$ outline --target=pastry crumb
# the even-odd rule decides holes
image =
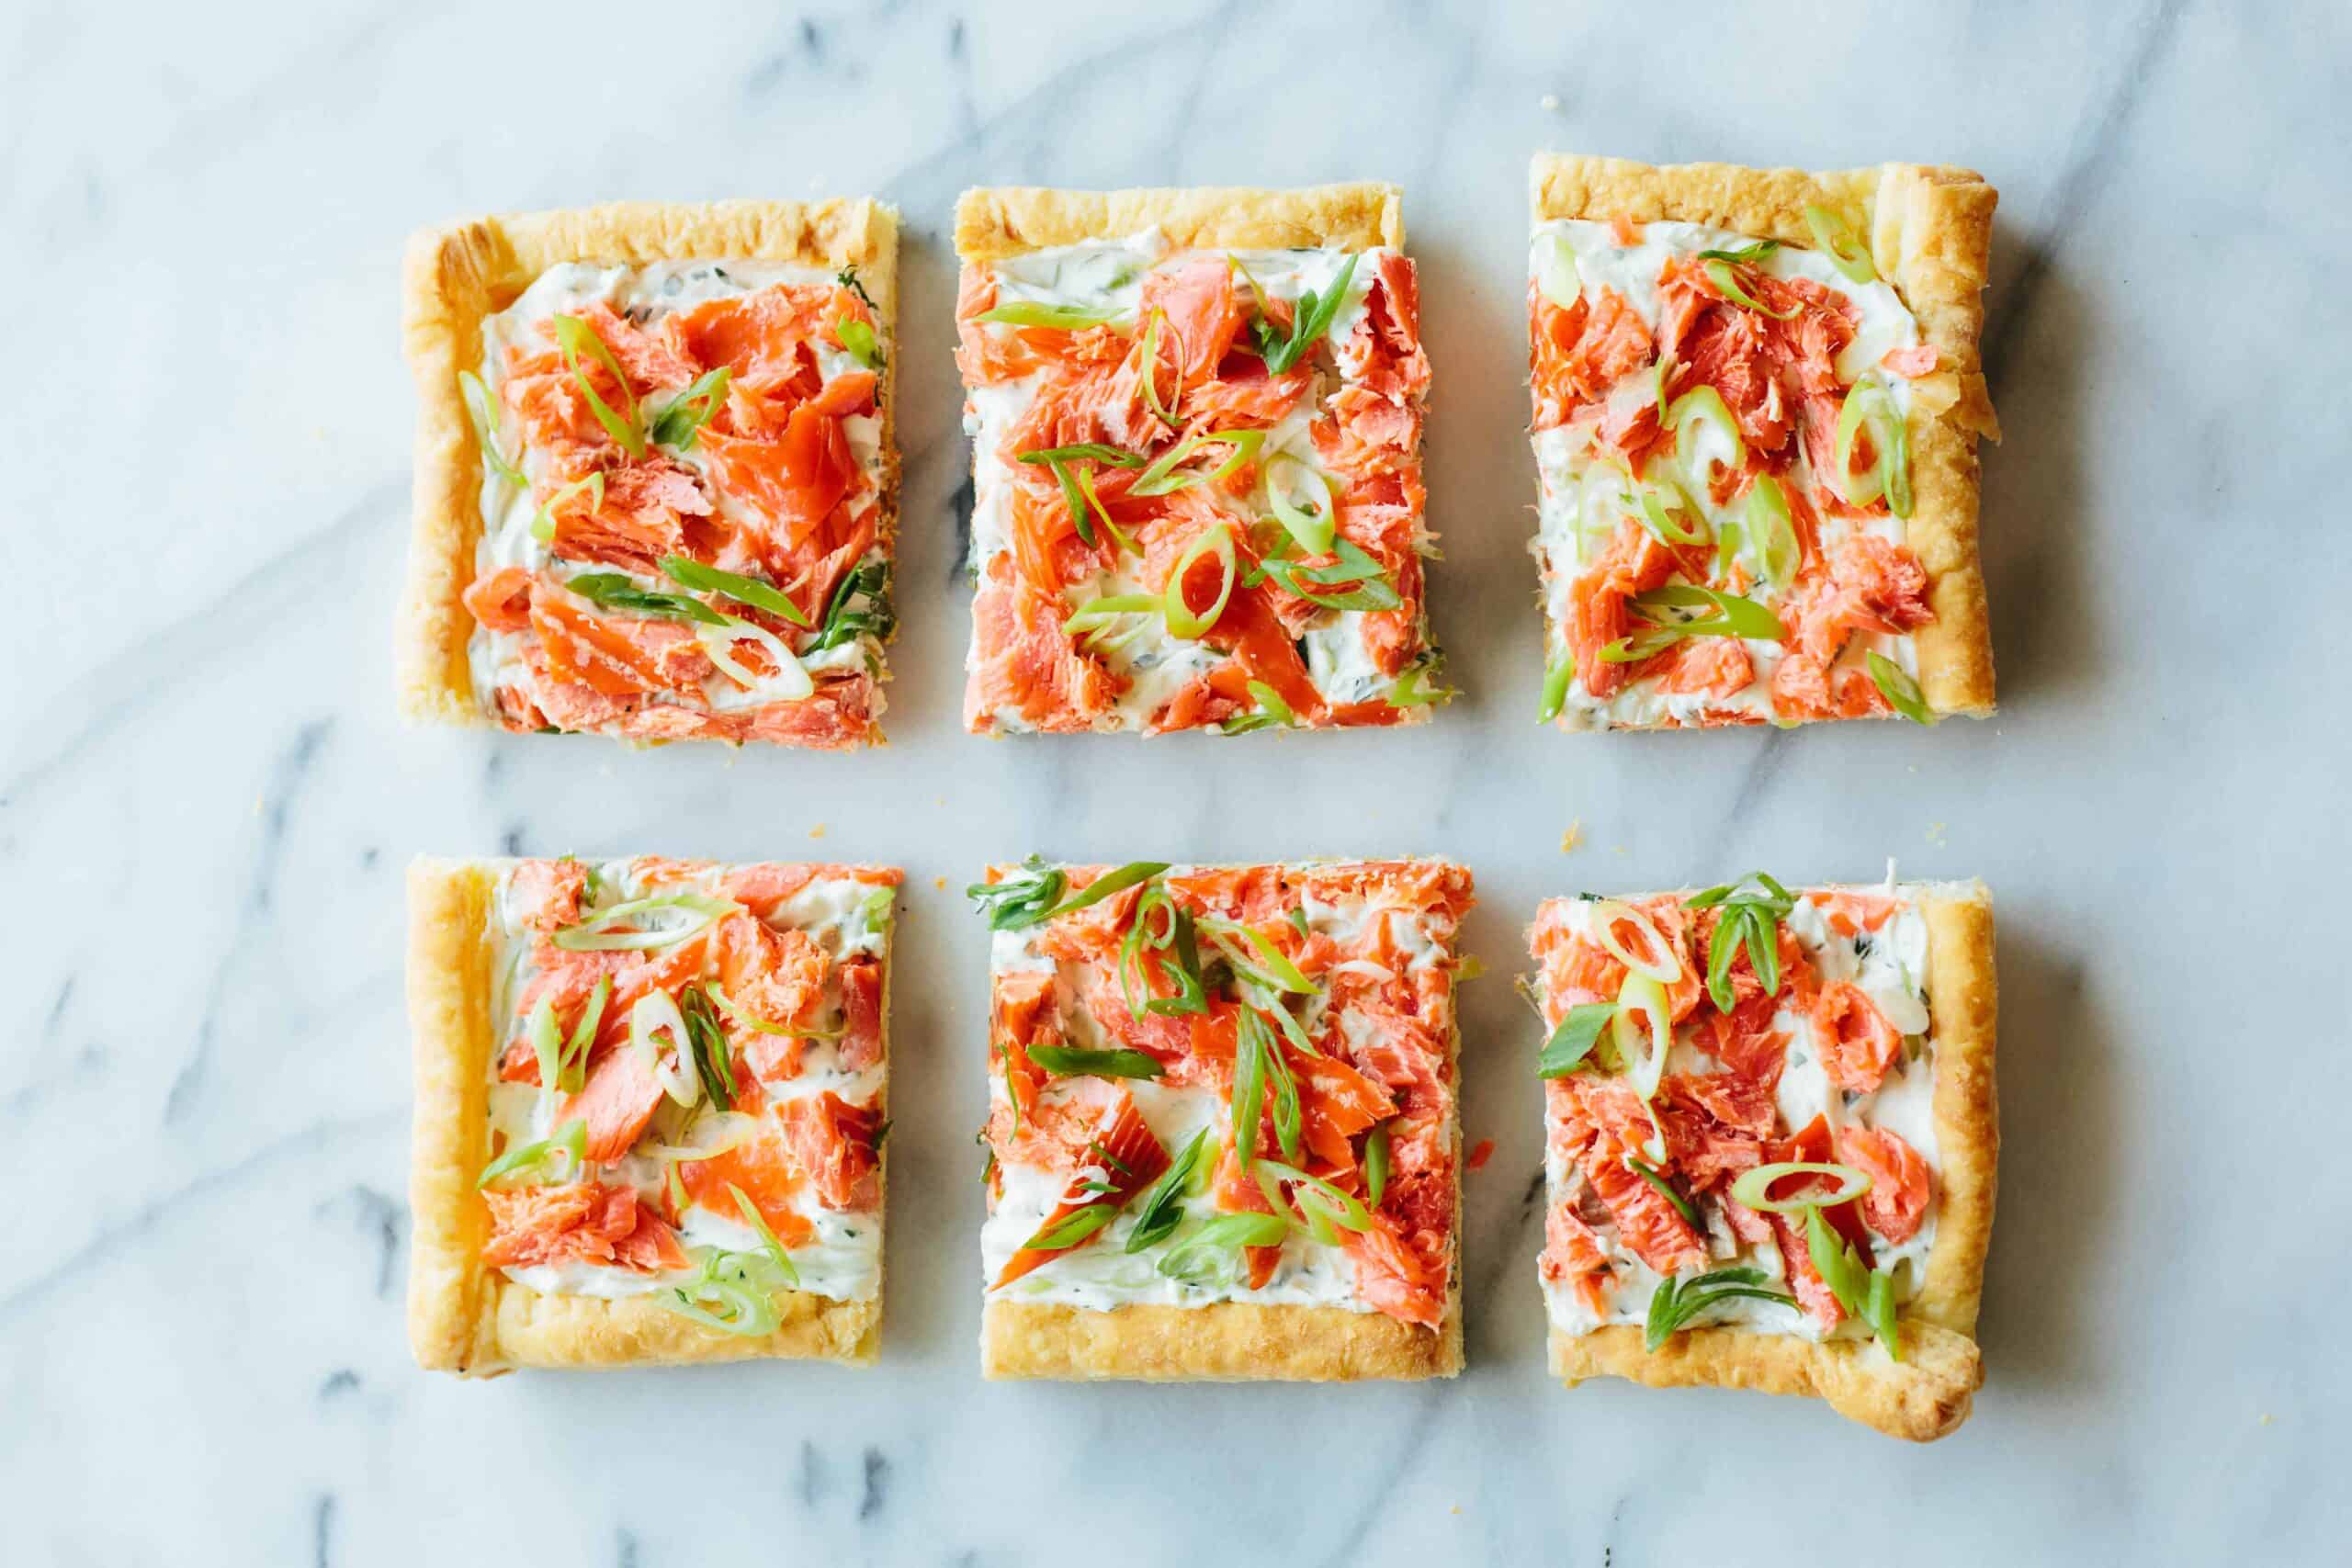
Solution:
[[[1561,853],[1570,853],[1579,847],[1583,840],[1583,831],[1580,819],[1575,819],[1562,834],[1559,846]]]
[[[934,889],[944,892],[948,886],[946,877],[942,875],[934,878]]]
[[[808,831],[808,836],[810,840],[822,840],[828,832],[828,825],[820,822],[812,827]]]
[[[1561,107],[1561,100],[1556,94],[1545,93],[1539,98],[1539,106],[1544,112],[1556,113]],[[1459,1512],[1458,1508],[1454,1511]]]
[[[1946,826],[1941,820],[1928,824],[1925,836],[1927,840],[1931,846],[1942,847],[1946,842]]]

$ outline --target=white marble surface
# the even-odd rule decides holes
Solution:
[[[17,590],[0,630],[0,1133],[27,1184],[0,1271],[0,1559],[20,1563],[1599,1562],[2342,1561],[2352,1387],[2337,1340],[2352,1279],[2344,1104],[2345,612],[2346,109],[2352,22],[2342,6],[1979,4],[1917,8],[1501,7],[947,6],[567,8],[536,23],[473,6],[86,6],[0,16],[0,228],[14,475],[0,495]],[[851,759],[404,731],[390,715],[390,622],[403,555],[411,396],[396,337],[395,257],[412,225],[489,209],[817,191],[880,193],[905,211],[903,610],[888,751]],[[2004,710],[1996,722],[1640,738],[1540,733],[1520,276],[1525,156],[1539,148],[1836,166],[1894,155],[1973,164],[2003,189],[1987,358],[2008,440],[1987,459],[1984,524]],[[967,183],[1293,182],[1362,175],[1402,182],[1438,380],[1430,490],[1447,548],[1432,606],[1465,696],[1428,729],[1258,741],[978,743],[956,728],[964,637],[947,210]],[[1468,1131],[1498,1145],[1467,1196],[1470,1372],[1450,1385],[1344,1390],[984,1386],[975,1373],[983,939],[954,893],[985,857],[1031,849],[1086,858],[1445,851],[1479,874],[1470,942],[1498,971],[1466,1000]],[[892,859],[908,866],[885,1359],[868,1373],[786,1365],[460,1382],[413,1371],[401,1335],[407,1102],[400,870],[412,852],[502,850]],[[1761,863],[1786,877],[1868,877],[1893,853],[1909,874],[1987,877],[2000,913],[2005,1165],[1982,1337],[1992,1377],[1962,1434],[1913,1450],[1790,1399],[1544,1382],[1531,1193],[1540,1155],[1531,1021],[1510,989],[1522,925],[1545,894],[1708,880]],[[644,17],[690,17],[673,46]]]

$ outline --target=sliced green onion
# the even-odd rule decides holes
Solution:
[[[565,580],[564,587],[601,608],[644,616],[684,621],[702,626],[724,626],[729,619],[725,615],[693,597],[643,588],[626,573],[609,571],[582,572]]]
[[[1157,614],[1164,608],[1165,599],[1159,594],[1133,593],[1100,596],[1082,604],[1063,622],[1063,630],[1073,633],[1091,633],[1124,616],[1140,614]]]
[[[1577,670],[1573,651],[1564,649],[1547,669],[1538,716],[1538,724],[1547,724],[1558,717],[1564,707],[1567,690]]]
[[[692,1066],[695,1052],[684,1016],[676,1000],[669,992],[658,989],[650,992],[633,1004],[628,1020],[628,1047],[635,1053],[651,1078],[671,1100],[682,1106],[693,1107],[701,1096],[701,1078]],[[666,1057],[657,1035],[662,1029],[670,1032],[675,1051]]]
[[[742,907],[729,899],[694,893],[673,893],[634,899],[612,906],[583,921],[554,932],[553,944],[567,951],[650,951],[667,947],[693,937],[718,919],[741,911]],[[676,909],[702,917],[695,924],[676,931],[613,931],[610,928],[620,921],[636,919],[643,915]]]
[[[1698,1212],[1670,1183],[1659,1170],[1628,1154],[1624,1158],[1624,1165],[1646,1182],[1664,1198],[1692,1228],[1703,1234],[1705,1226]]]
[[[1390,1122],[1384,1121],[1375,1124],[1366,1135],[1363,1164],[1367,1206],[1376,1211],[1382,1203],[1389,1178],[1392,1157]]]
[[[1125,1251],[1131,1254],[1141,1252],[1170,1236],[1182,1222],[1183,1213],[1182,1201],[1196,1164],[1201,1161],[1208,1146],[1209,1130],[1204,1127],[1178,1154],[1154,1184],[1143,1194],[1135,1210],[1135,1224],[1125,1244]]]
[[[1657,980],[1637,973],[1629,973],[1620,991],[1611,1022],[1612,1042],[1627,1067],[1632,1088],[1645,1104],[1654,1098],[1662,1078],[1672,1041],[1672,1015],[1665,989]],[[1637,1014],[1646,1021],[1646,1029],[1634,1021]]]
[[[820,632],[808,651],[812,656],[867,635],[878,641],[888,638],[896,626],[889,589],[890,567],[888,560],[867,560],[850,572],[836,590]],[[856,606],[860,598],[865,602],[863,608]]]
[[[1331,550],[1335,529],[1332,491],[1329,479],[1314,466],[1284,452],[1268,458],[1264,473],[1268,499],[1274,514],[1306,555],[1322,555]],[[1304,494],[1301,499],[1294,499],[1294,487]]]
[[[1786,320],[1797,314],[1798,308],[1793,306],[1785,310],[1774,310],[1758,300],[1741,284],[1730,263],[1718,257],[1706,260],[1703,265],[1704,273],[1719,293],[1731,301],[1777,320]]]
[[[552,317],[552,330],[567,365],[594,417],[615,442],[633,458],[643,458],[646,449],[644,435],[639,427],[639,408],[628,377],[609,348],[587,322],[577,317],[560,313]],[[622,391],[628,412],[625,417],[606,404],[594,389],[578,359],[583,351],[604,367],[614,378]]]
[[[1759,475],[1749,492],[1745,513],[1747,535],[1757,547],[1764,577],[1775,584],[1784,584],[1793,577],[1801,553],[1786,496],[1781,483],[1770,475]]]
[[[1797,1304],[1792,1295],[1762,1287],[1766,1277],[1761,1270],[1747,1266],[1710,1271],[1685,1280],[1672,1277],[1661,1280],[1651,1298],[1645,1322],[1645,1348],[1653,1353],[1700,1314],[1719,1302],[1734,1299],[1757,1299],[1795,1309]]]
[[[1537,1062],[1537,1077],[1547,1079],[1566,1077],[1582,1066],[1620,1010],[1616,1002],[1595,1002],[1576,1005],[1564,1016],[1546,1042]]]
[[[541,1087],[551,1091],[557,1089],[562,1052],[562,1042],[551,1001],[543,997],[534,1008],[528,1019],[526,1028],[536,1060]]]
[[[879,370],[884,367],[885,359],[873,329],[864,321],[854,317],[845,316],[836,322],[835,331],[844,348],[860,365],[870,370]]]
[[[1106,463],[1117,468],[1141,468],[1146,466],[1147,458],[1141,455],[1118,446],[1098,443],[1081,443],[1049,448],[1035,449],[1016,454],[1019,461],[1031,464],[1048,464],[1083,459]]]
[[[1246,688],[1256,705],[1252,709],[1225,721],[1219,728],[1222,734],[1234,735],[1273,727],[1289,727],[1295,724],[1295,714],[1279,694],[1271,687],[1255,680],[1246,681]]]
[[[1407,669],[1393,685],[1388,699],[1392,705],[1401,709],[1448,703],[1457,693],[1455,689],[1437,686],[1432,671],[1437,666],[1434,659],[1425,662],[1417,662]]]
[[[1125,889],[1148,881],[1169,869],[1169,863],[1136,862],[1121,865],[1089,883],[1086,887],[1057,904],[1037,919],[1041,920],[1057,918],[1091,906]]]
[[[686,1039],[699,1082],[711,1102],[722,1111],[732,1110],[738,1090],[729,1040],[701,984],[690,984],[681,992],[679,1006],[686,1025]]]
[[[1182,428],[1172,405],[1181,404],[1183,389],[1181,369],[1177,380],[1176,393],[1169,404],[1163,404],[1157,389],[1158,348],[1159,333],[1165,318],[1164,311],[1155,309],[1147,321],[1140,343],[1141,351],[1139,375],[1140,389],[1147,409],[1164,425],[1171,429]]]
[[[1758,1166],[1742,1174],[1733,1184],[1730,1196],[1744,1206],[1758,1212],[1789,1213],[1812,1207],[1834,1206],[1857,1200],[1871,1190],[1872,1178],[1856,1168],[1837,1163],[1784,1161]],[[1811,1192],[1787,1199],[1772,1199],[1770,1190],[1783,1179],[1802,1175],[1834,1179],[1839,1185],[1830,1193]]]
[[[1298,995],[1314,995],[1318,989],[1270,939],[1248,925],[1204,914],[1197,920],[1225,952],[1236,969],[1269,988]],[[1246,941],[1258,956],[1254,960],[1236,947],[1231,939],[1238,935]]]
[[[1899,714],[1916,723],[1932,728],[1938,717],[1929,707],[1917,681],[1893,660],[1872,650],[1866,656],[1866,665],[1878,690]]]
[[[1287,373],[1329,328],[1346,295],[1360,256],[1352,253],[1347,256],[1327,294],[1320,296],[1309,289],[1299,298],[1288,338],[1278,338],[1261,317],[1254,325],[1261,352],[1271,376]]]
[[[560,1179],[574,1179],[585,1163],[586,1122],[576,1118],[563,1124],[552,1136],[509,1149],[486,1166],[476,1181],[478,1190],[503,1179],[526,1171],[537,1172],[560,1155],[564,1159]],[[552,1173],[540,1172],[548,1179],[539,1184],[550,1184],[555,1179]]]
[[[1088,1076],[1110,1078],[1158,1078],[1166,1070],[1159,1061],[1145,1052],[1129,1048],[1097,1049],[1057,1046],[1037,1043],[1024,1047],[1032,1063],[1057,1077]]]
[[[1781,249],[1781,243],[1773,239],[1754,239],[1739,245],[1703,250],[1697,253],[1698,259],[1721,261],[1747,265],[1758,263]]]
[[[1023,1245],[1023,1250],[1033,1251],[1065,1250],[1079,1245],[1110,1224],[1118,1212],[1115,1205],[1097,1202],[1084,1205],[1044,1225]]]
[[[1374,611],[1399,608],[1403,602],[1382,566],[1351,540],[1341,536],[1334,539],[1332,549],[1338,559],[1329,566],[1306,567],[1287,557],[1267,556],[1247,581],[1253,587],[1261,575],[1272,578],[1290,592],[1317,608],[1338,611]],[[1356,585],[1343,592],[1328,592],[1324,589],[1347,584]]]
[[[1862,508],[1883,494],[1894,516],[1908,519],[1912,510],[1906,426],[1884,385],[1868,375],[1849,388],[1835,427],[1834,459],[1838,491],[1849,505]],[[1876,461],[1865,476],[1853,473],[1852,459],[1856,434],[1867,425],[1876,450]]]
[[[1238,1168],[1247,1172],[1255,1158],[1267,1074],[1266,1055],[1276,1049],[1251,1010],[1244,1008],[1237,1017],[1237,1045],[1230,1116],[1235,1151]]]
[[[763,1125],[761,1118],[731,1110],[693,1121],[688,1128],[705,1141],[688,1144],[656,1143],[638,1145],[632,1151],[671,1164],[698,1162],[715,1158],[758,1137]]]
[[[732,370],[723,367],[705,373],[652,418],[649,435],[655,444],[691,450],[700,429],[723,407]]]
[[[1575,304],[1581,294],[1581,279],[1573,247],[1564,236],[1553,231],[1537,235],[1534,246],[1534,278],[1541,295],[1563,311]]]
[[[550,1081],[543,1073],[542,1085],[550,1084],[562,1092],[577,1092],[584,1082],[586,1061],[594,1046],[612,989],[611,976],[600,976],[581,1017],[558,1055],[555,1077]]]
[[[1682,976],[1682,964],[1658,929],[1645,912],[1621,901],[1605,899],[1593,901],[1586,910],[1597,942],[1633,973],[1657,982],[1670,983]],[[1632,925],[1641,940],[1639,952],[1620,938],[1615,928],[1621,922]]]
[[[1806,205],[1803,215],[1816,246],[1828,255],[1839,273],[1853,283],[1875,282],[1877,276],[1868,250],[1842,214],[1818,205]]]
[[[992,931],[1022,929],[1043,920],[1062,895],[1068,878],[1059,868],[1049,867],[1035,853],[1023,863],[1023,873],[992,883],[977,883],[967,886],[966,893],[987,915]]]
[[[1099,494],[1092,467],[1084,467],[1072,469],[1075,483],[1094,519],[1108,533],[1118,548],[1128,554],[1141,554],[1140,549],[1112,518]],[[1056,468],[1057,479],[1062,476],[1062,469]]]
[[[1900,1347],[1890,1276],[1865,1269],[1855,1250],[1829,1225],[1819,1206],[1808,1206],[1804,1212],[1809,1258],[1841,1306],[1850,1315],[1863,1319],[1893,1357],[1900,1359]]]
[[[813,682],[792,649],[766,627],[729,615],[718,626],[698,626],[695,634],[698,643],[716,666],[748,689],[762,689],[773,699],[791,702],[803,700],[813,693]],[[739,661],[733,655],[732,643],[741,637],[759,643],[777,667],[774,675],[763,677]]]
[[[1202,531],[1177,558],[1162,594],[1164,620],[1170,637],[1188,641],[1197,640],[1212,628],[1224,612],[1235,586],[1237,571],[1236,548],[1230,526],[1219,522]],[[1193,611],[1184,588],[1193,567],[1204,557],[1214,553],[1222,570],[1216,595],[1205,614]]]
[[[1714,429],[1728,439],[1733,454],[1729,467],[1735,470],[1746,468],[1747,453],[1736,422],[1715,387],[1704,383],[1676,398],[1667,414],[1665,425],[1673,434],[1678,457],[1689,463],[1684,442],[1685,430],[1693,423]]]
[[[544,544],[552,542],[557,525],[555,513],[574,496],[585,491],[590,497],[586,510],[592,515],[603,506],[605,475],[601,469],[557,489],[537,510],[528,528],[534,538]]]
[[[1745,597],[1695,585],[1672,583],[1632,596],[1631,605],[1655,617],[1660,610],[1709,607],[1717,614],[1683,620],[1661,620],[1604,647],[1600,657],[1610,662],[1631,662],[1648,658],[1676,643],[1693,636],[1724,636],[1762,640],[1786,641],[1788,629],[1770,609]]]
[[[1279,1216],[1251,1212],[1220,1214],[1204,1224],[1179,1246],[1168,1251],[1158,1266],[1159,1274],[1196,1286],[1212,1282],[1237,1267],[1238,1252],[1241,1247],[1279,1245],[1289,1235],[1290,1224]]]
[[[768,1258],[793,1287],[798,1288],[799,1277],[796,1266],[755,1204],[738,1185],[730,1182],[726,1186],[746,1222],[760,1236]]]
[[[1709,536],[1705,518],[1679,484],[1661,475],[1652,487],[1645,487],[1639,496],[1642,512],[1651,532],[1662,542],[1669,545],[1694,546],[1707,544]]]
[[[1244,463],[1254,458],[1266,439],[1267,432],[1261,429],[1198,433],[1184,437],[1149,464],[1129,488],[1129,495],[1150,497],[1176,492],[1200,483],[1221,481]],[[1175,472],[1176,467],[1202,446],[1216,444],[1229,445],[1233,451],[1215,470]]]
[[[1900,1362],[1902,1358],[1892,1274],[1884,1269],[1874,1269],[1870,1276],[1867,1292],[1860,1315],[1893,1359]]]
[[[697,592],[719,593],[747,605],[778,615],[791,624],[805,628],[812,625],[805,613],[783,592],[769,582],[695,561],[680,554],[662,557],[659,563],[663,573],[684,588]]]
[[[518,467],[507,461],[498,447],[499,417],[496,404],[480,377],[471,370],[460,370],[457,377],[485,463],[503,480],[517,487],[527,488],[527,481]]]
[[[1116,319],[1116,310],[1035,301],[1012,301],[973,316],[974,321],[1029,328],[1046,328],[1073,331],[1107,323]]]
[[[1255,1162],[1253,1176],[1277,1215],[1290,1212],[1315,1240],[1333,1245],[1332,1226],[1360,1233],[1371,1229],[1372,1220],[1362,1201],[1327,1181],[1287,1164],[1261,1158]],[[1282,1184],[1290,1183],[1293,1190],[1286,1200]]]

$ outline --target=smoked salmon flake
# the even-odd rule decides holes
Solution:
[[[491,1222],[481,1262],[519,1290],[667,1303],[707,1269],[753,1267],[756,1278],[842,1302],[878,1295],[886,1065],[882,1004],[899,871],[876,865],[737,864],[640,857],[596,863],[570,859],[491,862],[489,944],[493,1050],[488,1089],[488,1156],[479,1195]],[[794,1265],[787,1278],[767,1250],[770,1237]]]
[[[1420,1334],[1458,1334],[1458,1094],[1453,1047],[1458,924],[1474,901],[1469,872],[1440,860],[1220,866],[1052,865],[994,866],[970,892],[993,930],[988,1058],[989,1215],[981,1237],[989,1307],[1036,1302],[1113,1314],[1130,1305],[1194,1307],[1227,1302],[1379,1314]]]
[[[1423,515],[1421,428],[1431,373],[1420,339],[1416,265],[1395,246],[1332,242],[1292,249],[1191,247],[1153,228],[1118,237],[964,258],[956,314],[974,467],[971,564],[975,591],[964,720],[973,733],[1265,729],[1416,723],[1446,695],[1425,609],[1424,560],[1434,549]],[[1002,193],[971,192],[967,209]]]

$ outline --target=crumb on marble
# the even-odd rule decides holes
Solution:
[[[946,877],[942,875],[934,878],[934,889],[944,892],[948,886]]]
[[[1934,821],[1928,826],[1925,836],[1927,840],[1930,845],[1941,847],[1947,842],[1946,832],[1946,824],[1940,821]]]
[[[1561,100],[1556,94],[1545,93],[1539,98],[1539,107],[1547,113],[1556,113],[1561,106]],[[1454,1511],[1459,1512],[1458,1508]]]
[[[827,824],[820,822],[808,829],[808,837],[811,840],[820,840],[824,838],[829,830]]]
[[[1582,843],[1584,836],[1580,818],[1572,821],[1561,837],[1559,848],[1563,854],[1574,852]]]

